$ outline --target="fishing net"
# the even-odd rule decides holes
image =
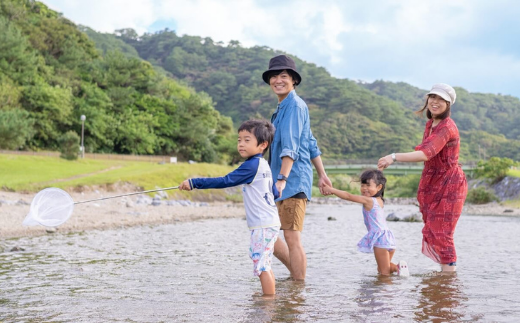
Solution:
[[[56,227],[67,221],[70,217],[74,208],[74,201],[68,193],[58,188],[46,188],[36,194],[31,204],[29,212],[23,222],[23,225],[29,226],[42,225],[48,227]]]
[[[37,193],[33,199],[30,208],[30,210],[23,222],[23,225],[30,226],[41,225],[49,227],[55,227],[61,225],[69,219],[73,211],[75,204],[79,204],[116,198],[126,196],[170,190],[180,188],[177,186],[174,187],[162,188],[118,195],[98,198],[84,201],[74,202],[71,196],[66,192],[58,188],[47,188]]]

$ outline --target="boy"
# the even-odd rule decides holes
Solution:
[[[232,172],[223,177],[211,178],[195,178],[184,180],[178,189],[184,190],[218,188],[223,188],[242,185],[247,224],[251,233],[250,256],[254,264],[254,274],[259,277],[264,295],[275,295],[275,279],[271,266],[274,245],[278,237],[280,226],[280,222],[273,192],[273,181],[270,168],[266,160],[262,157],[272,141],[274,134],[274,128],[272,124],[263,120],[250,120],[243,123],[238,130],[238,142],[237,147],[239,154],[247,160]]]

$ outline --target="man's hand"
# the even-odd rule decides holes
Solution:
[[[330,193],[325,193],[324,189],[327,185],[328,186],[332,187],[332,184],[330,180],[327,175],[324,175],[319,178],[318,185],[320,192],[323,195],[330,195]]]
[[[321,191],[323,195],[331,195],[335,193],[333,193],[334,189],[332,186],[326,185],[321,188],[320,187],[320,192]]]
[[[282,197],[282,192],[284,189],[286,185],[286,181],[284,180],[280,180],[275,183],[276,189],[277,189],[279,194],[279,198]]]

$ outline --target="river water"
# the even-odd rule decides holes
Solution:
[[[516,252],[520,229],[520,217],[461,216],[455,236],[458,254],[458,273],[454,275],[439,275],[437,265],[420,253],[422,223],[390,222],[391,227],[399,245],[393,260],[408,260],[411,277],[377,277],[374,255],[359,253],[354,246],[366,232],[360,210],[345,212],[345,206],[311,205],[306,220],[303,241],[308,257],[307,279],[304,284],[288,280],[288,271],[275,259],[273,268],[277,281],[277,295],[273,298],[262,298],[260,283],[252,274],[252,263],[248,257],[249,235],[244,219],[209,220],[158,226],[144,226],[117,230],[95,231],[5,240],[0,242],[0,322],[313,322],[317,321],[328,322],[516,322],[520,319],[519,294],[520,253]],[[13,246],[23,247],[25,251],[11,252]],[[327,220],[331,215],[336,221]]]

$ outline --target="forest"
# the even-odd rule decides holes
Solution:
[[[175,154],[184,159],[208,162],[231,163],[239,161],[235,152],[236,128],[241,122],[250,118],[271,118],[278,100],[261,78],[271,57],[283,52],[263,46],[245,48],[238,41],[216,42],[209,38],[188,35],[178,36],[175,31],[166,29],[155,33],[138,34],[132,29],[117,30],[112,33],[100,33],[86,26],[77,26],[40,2],[28,0],[3,0],[0,5],[0,149],[43,150],[57,150],[62,136],[72,132],[78,135],[81,128],[80,116],[85,114],[85,146],[87,151],[127,154]],[[324,68],[286,53],[294,58],[303,80],[296,90],[309,106],[312,128],[325,160],[372,159],[394,151],[411,151],[420,142],[425,120],[413,112],[422,108],[427,91],[405,83],[395,83],[379,80],[371,83],[335,78]],[[457,86],[457,101],[451,112],[461,132],[461,161],[478,160],[496,156],[520,160],[520,98],[497,94],[471,93]]]

